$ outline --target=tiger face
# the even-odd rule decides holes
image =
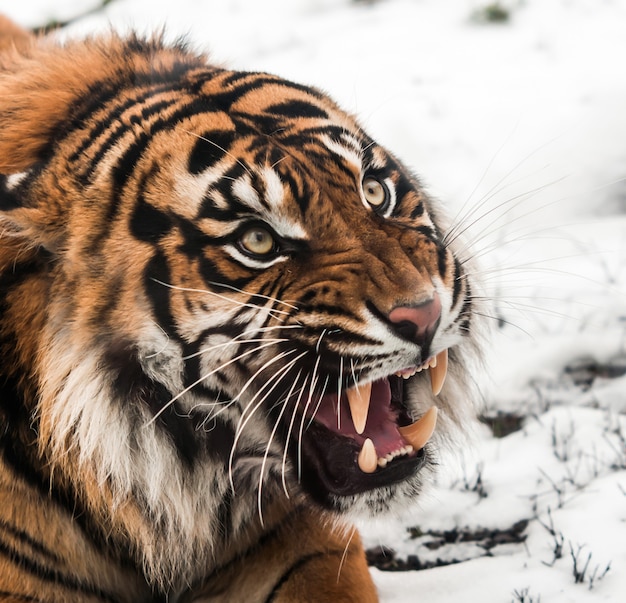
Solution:
[[[267,74],[236,72],[208,66],[204,58],[161,43],[114,39],[48,50],[18,63],[0,78],[0,169],[1,255],[4,274],[18,268],[5,292],[2,322],[4,375],[16,376],[35,425],[32,434],[45,470],[100,513],[102,524],[123,523],[130,503],[168,527],[168,539],[205,542],[258,513],[278,498],[310,502],[336,512],[376,513],[407,504],[430,479],[438,449],[472,409],[466,360],[475,355],[475,315],[470,274],[436,206],[405,167],[323,93]]]

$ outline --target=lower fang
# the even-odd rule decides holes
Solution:
[[[411,445],[414,450],[420,450],[424,447],[431,437],[435,429],[437,418],[437,407],[432,406],[420,419],[411,425],[403,427],[399,427],[398,430],[407,443]]]
[[[360,469],[365,473],[372,473],[376,470],[378,463],[377,454],[373,443],[371,439],[367,438],[363,444],[361,451],[359,453],[357,461]]]

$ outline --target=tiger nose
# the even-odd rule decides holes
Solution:
[[[389,313],[388,318],[391,323],[395,332],[403,338],[419,345],[423,348],[428,347],[439,324],[441,316],[441,302],[438,294],[435,292],[432,298],[425,301],[419,304],[410,306],[397,306]]]

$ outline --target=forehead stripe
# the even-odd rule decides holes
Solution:
[[[105,88],[101,94],[90,97],[89,101],[81,112],[72,119],[75,124],[82,124],[102,111],[107,111],[102,119],[98,119],[94,125],[90,127],[84,141],[79,145],[69,159],[71,161],[79,161],[82,156],[101,134],[109,128],[111,124],[118,123],[122,114],[133,106],[145,104],[148,99],[155,98],[164,93],[171,94],[171,86],[161,85],[159,86],[152,86],[131,97],[120,101],[118,91]],[[71,132],[70,127],[61,134],[60,139],[64,138],[67,133]]]

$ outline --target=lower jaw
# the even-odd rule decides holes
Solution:
[[[396,458],[385,467],[370,473],[363,473],[356,462],[359,451],[358,445],[347,438],[328,434],[324,428],[313,423],[302,440],[301,453],[301,470],[301,483],[306,492],[317,502],[326,507],[336,507],[336,497],[342,498],[351,497],[404,482],[417,474],[427,462],[428,456],[425,448],[410,455]]]

